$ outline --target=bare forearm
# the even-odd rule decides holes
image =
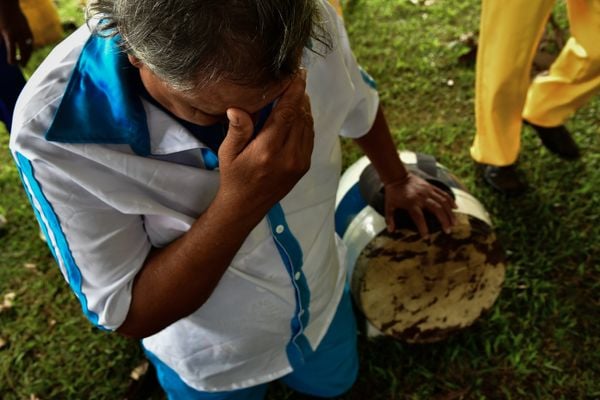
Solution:
[[[138,338],[149,336],[197,310],[209,297],[247,236],[264,215],[263,211],[241,214],[242,207],[232,206],[217,199],[184,235],[163,249],[153,249],[135,280],[132,292],[132,300],[127,318],[118,330],[121,334]]]
[[[446,193],[413,174],[408,173],[398,154],[390,134],[382,109],[380,107],[372,128],[367,134],[356,140],[358,144],[369,158],[385,187],[385,217],[389,232],[395,231],[395,222],[394,211],[399,208],[407,211],[423,238],[428,234],[428,228],[423,213],[423,209],[433,213],[441,223],[444,230],[449,233],[451,226],[456,222],[452,210],[456,205],[450,196]]]
[[[396,148],[391,136],[382,108],[380,107],[373,125],[370,131],[366,135],[354,140],[367,156],[377,171],[383,183],[386,184],[403,180],[407,174],[406,170],[398,155]]]

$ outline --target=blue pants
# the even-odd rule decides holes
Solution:
[[[12,117],[16,101],[25,84],[25,80],[18,66],[8,65],[6,50],[3,44],[0,44],[0,122],[4,122],[9,132],[12,122]]]
[[[350,389],[356,379],[358,372],[358,358],[356,340],[356,326],[349,292],[346,290],[330,327],[323,340],[313,354],[306,358],[305,364],[291,373],[281,378],[284,383],[296,391],[313,396],[326,397],[336,397]],[[178,377],[176,373],[151,354],[147,353],[149,360],[155,365],[160,383],[170,400],[262,400],[266,394],[268,383],[240,390],[225,392],[204,392],[198,391],[188,386]]]

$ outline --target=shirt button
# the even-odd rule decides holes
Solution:
[[[279,234],[283,233],[285,229],[283,225],[278,225],[275,230],[277,234]]]
[[[301,276],[301,273],[300,272],[296,272],[296,274],[294,276],[295,280],[299,280]]]

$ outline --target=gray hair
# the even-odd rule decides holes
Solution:
[[[179,90],[189,90],[207,83],[224,79],[240,84],[258,87],[283,79],[293,74],[298,69],[303,49],[307,47],[314,52],[321,54],[331,50],[331,38],[325,28],[317,0],[94,0],[88,6],[87,19],[96,18],[100,20],[94,32],[105,37],[119,36],[122,49],[137,58],[166,83]]]

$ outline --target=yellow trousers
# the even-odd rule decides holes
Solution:
[[[20,0],[20,6],[28,21],[33,35],[34,43],[35,47],[40,47],[60,41],[63,37],[63,31],[60,19],[55,5],[52,0]]]
[[[600,0],[567,0],[571,36],[547,74],[530,80],[531,67],[536,50],[555,2],[551,0],[482,0],[480,35],[476,72],[475,111],[477,132],[471,150],[471,155],[477,162],[499,166],[509,165],[515,162],[519,154],[522,122],[523,118],[537,125],[549,127],[561,125],[582,105],[600,90]]]

